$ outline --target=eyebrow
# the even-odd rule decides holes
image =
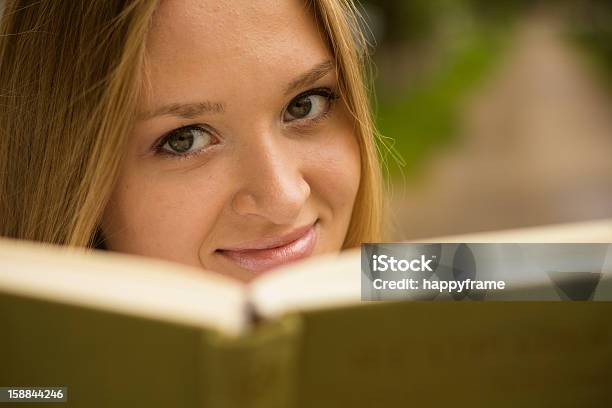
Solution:
[[[206,101],[191,103],[176,103],[165,105],[150,111],[146,111],[138,115],[138,120],[147,120],[155,117],[168,115],[180,117],[187,119],[193,119],[207,113],[214,113],[219,114],[225,112],[225,107],[222,103]],[[285,90],[286,95],[292,93],[313,83],[322,78],[332,71],[335,67],[331,60],[327,60],[318,64],[289,83]]]
[[[287,87],[284,94],[289,94],[294,92],[311,84],[322,78],[334,69],[335,67],[331,60],[328,60],[318,64],[314,67],[308,71],[298,77],[291,82]]]
[[[206,113],[223,113],[225,109],[224,105],[221,103],[206,101],[191,103],[175,103],[162,106],[154,110],[145,112],[139,115],[139,119],[144,120],[159,116],[169,115],[181,117],[187,119],[193,119]]]

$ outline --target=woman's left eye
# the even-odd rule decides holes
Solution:
[[[334,99],[336,99],[336,95],[329,89],[320,89],[306,92],[295,97],[287,106],[283,114],[283,120],[286,122],[291,122],[297,120],[302,120],[317,119],[325,115],[330,109],[331,104]]]

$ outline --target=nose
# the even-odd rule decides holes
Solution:
[[[238,215],[260,217],[277,225],[288,224],[293,224],[304,207],[311,193],[310,187],[302,174],[300,160],[296,157],[294,146],[289,145],[286,141],[269,139],[255,143],[244,149],[239,165],[239,171],[241,182],[237,192],[233,195],[232,204],[233,209]]]

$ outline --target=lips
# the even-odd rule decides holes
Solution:
[[[221,254],[245,269],[258,273],[266,271],[281,265],[296,261],[310,256],[316,244],[318,232],[318,222],[299,228],[283,236],[277,237],[265,237],[258,240],[240,244],[231,248],[216,250]]]

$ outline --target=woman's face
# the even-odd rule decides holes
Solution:
[[[360,159],[353,121],[338,94],[338,80],[333,59],[309,11],[300,0],[163,0],[156,13],[148,40],[143,100],[117,184],[103,218],[102,227],[108,249],[164,259],[201,267],[248,281],[265,270],[312,255],[339,250],[345,238],[360,179]]]

